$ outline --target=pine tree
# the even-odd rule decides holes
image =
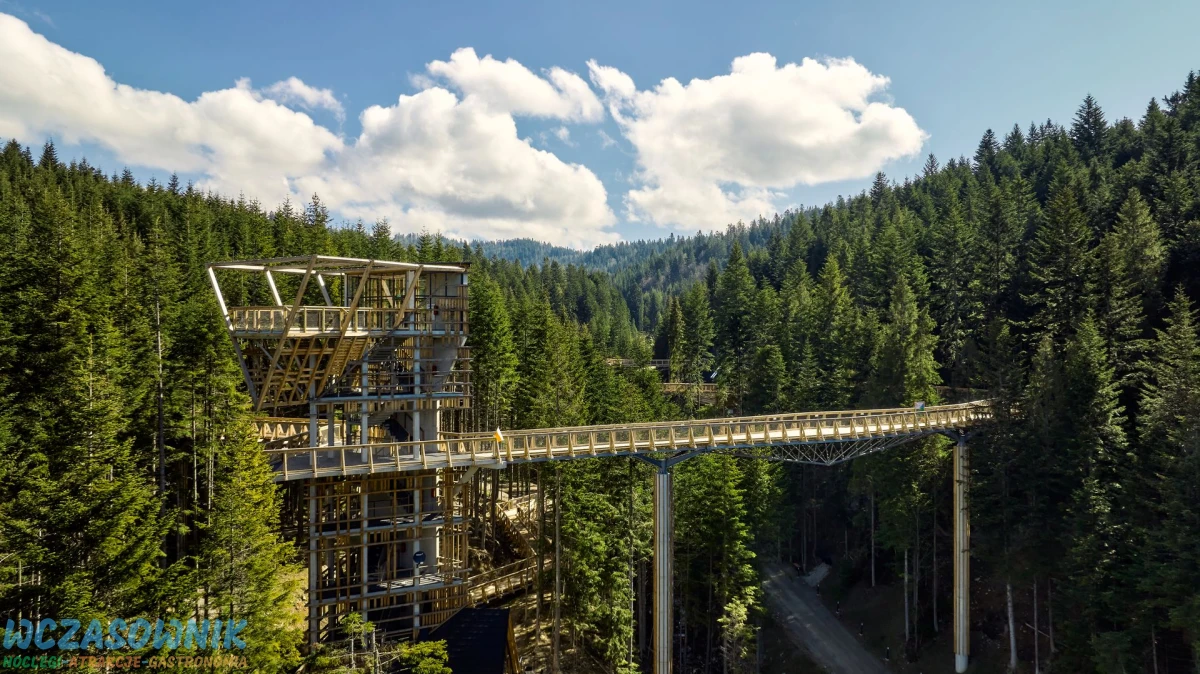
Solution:
[[[1170,306],[1165,330],[1158,331],[1150,359],[1145,364],[1146,377],[1140,404],[1139,428],[1146,468],[1148,503],[1149,553],[1145,557],[1142,581],[1139,585],[1162,622],[1181,632],[1191,646],[1193,661],[1200,662],[1200,595],[1194,580],[1200,573],[1200,503],[1196,486],[1200,481],[1200,398],[1200,338],[1197,334],[1197,322],[1189,298],[1178,290]]]
[[[1166,254],[1158,226],[1151,217],[1147,204],[1136,189],[1130,190],[1118,213],[1114,233],[1116,249],[1123,258],[1124,267],[1131,276],[1132,290],[1140,297],[1147,314],[1154,313],[1161,302],[1160,288],[1165,268]]]
[[[1095,99],[1089,93],[1077,111],[1070,135],[1075,147],[1085,162],[1089,162],[1094,159],[1101,159],[1105,157],[1107,135],[1108,127],[1103,113]]]
[[[791,271],[798,263],[806,266],[810,249],[814,241],[814,236],[811,223],[803,212],[797,212],[794,216],[788,232],[786,244],[787,258],[785,270]]]
[[[52,141],[48,140],[44,143],[41,156],[38,162],[38,168],[52,171],[59,167],[59,163],[56,149]]]
[[[1039,284],[1034,292],[1026,298],[1035,311],[1031,324],[1037,329],[1050,333],[1059,339],[1065,338],[1069,330],[1079,323],[1090,304],[1092,288],[1088,278],[1093,256],[1089,247],[1091,232],[1080,209],[1075,188],[1067,182],[1059,182],[1052,190],[1044,222],[1037,231],[1031,253],[1032,261],[1031,276]]]
[[[1118,383],[1126,384],[1132,375],[1145,345],[1142,336],[1145,318],[1141,301],[1132,271],[1128,266],[1128,253],[1122,247],[1117,234],[1113,232],[1105,236],[1095,250],[1096,276],[1093,286],[1096,291],[1096,303],[1099,314],[1100,331],[1105,340],[1110,362],[1114,365]]]
[[[937,174],[941,168],[937,159],[933,153],[930,153],[927,157],[923,169],[922,177],[930,178]]]
[[[683,320],[681,366],[681,381],[699,383],[712,364],[711,350],[715,332],[713,320],[708,302],[708,294],[704,285],[696,282],[684,295],[681,305],[681,312]]]
[[[950,385],[961,385],[967,376],[966,356],[970,340],[970,325],[981,311],[973,277],[971,260],[976,259],[978,244],[976,231],[966,221],[956,195],[952,192],[947,194],[931,235],[930,278],[933,289],[933,314],[939,325],[939,360],[948,368]]]
[[[734,242],[727,264],[718,281],[715,307],[716,347],[721,379],[726,383],[738,407],[741,408],[747,390],[749,365],[753,355],[755,328],[751,319],[755,294],[755,285],[745,261],[740,243]]]
[[[469,311],[471,330],[469,341],[471,348],[471,366],[474,383],[473,394],[477,430],[490,430],[496,427],[511,427],[514,392],[518,384],[517,363],[510,318],[502,291],[496,282],[485,272],[472,279]]]
[[[211,519],[205,526],[205,541],[200,555],[201,565],[209,592],[205,599],[206,608],[226,620],[246,620],[242,639],[246,642],[245,656],[252,667],[265,671],[275,671],[294,666],[299,660],[298,648],[304,627],[293,611],[300,597],[296,576],[299,569],[292,564],[293,548],[279,537],[281,500],[273,481],[273,474],[260,447],[253,427],[241,420],[225,428],[216,463],[217,470]]]
[[[1013,193],[1012,181],[1004,180],[999,186],[993,185],[988,188],[988,211],[979,232],[979,257],[975,274],[979,279],[983,312],[986,321],[998,316],[1006,316],[1014,308],[1015,296],[1015,281],[1018,271],[1019,246],[1025,232]]]
[[[369,251],[368,255],[371,259],[382,260],[395,260],[399,257],[394,250],[390,226],[387,218],[379,218],[374,224],[371,231]]]
[[[687,355],[685,332],[685,323],[681,303],[678,297],[672,297],[669,307],[669,312],[666,322],[667,358],[669,362],[668,375],[668,381],[681,381]]]
[[[842,409],[849,405],[853,397],[856,378],[859,372],[856,354],[859,338],[859,321],[845,279],[836,258],[830,256],[822,270],[813,307],[814,323],[827,325],[827,329],[820,333],[818,346],[815,350],[821,374],[821,404],[826,409]]]
[[[675,483],[676,531],[676,574],[680,578],[681,620],[695,632],[691,643],[707,644],[693,650],[697,662],[722,662],[735,672],[740,663],[752,657],[753,638],[748,619],[758,604],[758,592],[753,563],[756,554],[750,550],[751,536],[748,524],[743,479],[738,461],[731,457],[707,454],[679,465]]]
[[[7,288],[0,296],[0,312],[8,326],[11,353],[2,376],[15,403],[10,413],[21,421],[2,461],[8,468],[0,493],[6,516],[0,522],[0,543],[19,555],[27,574],[39,582],[4,588],[2,605],[33,613],[101,618],[170,604],[166,582],[157,590],[148,591],[161,576],[161,543],[168,521],[160,516],[160,503],[129,438],[128,418],[119,388],[122,341],[109,316],[91,306],[99,290],[94,263],[75,231],[76,217],[56,185],[46,182],[37,185],[27,218],[5,224],[21,232],[0,256]]]
[[[934,387],[941,382],[933,352],[936,340],[933,334],[934,323],[925,311],[919,308],[906,280],[902,278],[893,290],[888,315],[888,322],[881,331],[875,361],[875,371],[871,388],[874,402],[886,407],[907,406],[918,400],[933,402],[936,396]]]
[[[783,356],[778,344],[765,344],[756,349],[749,375],[749,388],[746,399],[745,412],[753,414],[784,412],[786,401],[784,394],[787,384],[787,373]]]
[[[977,169],[985,169],[993,174],[997,171],[997,155],[1000,149],[1000,146],[992,129],[987,129],[978,146],[974,157],[974,161]]]
[[[1133,666],[1136,657],[1128,650],[1130,625],[1137,619],[1128,613],[1134,598],[1127,594],[1134,588],[1136,549],[1144,545],[1123,511],[1122,483],[1135,467],[1129,463],[1123,424],[1123,409],[1119,406],[1116,387],[1103,340],[1090,316],[1084,318],[1067,346],[1064,364],[1065,419],[1068,425],[1064,455],[1076,471],[1071,507],[1073,544],[1063,583],[1065,597],[1075,618],[1064,636],[1064,662],[1079,663],[1071,669],[1083,669],[1081,660],[1090,656],[1096,667]]]

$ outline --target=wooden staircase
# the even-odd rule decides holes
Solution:
[[[478,605],[528,590],[535,582],[537,570],[536,546],[540,530],[540,523],[537,516],[537,493],[501,501],[498,508],[498,526],[513,547],[523,557],[516,561],[471,577],[468,581],[471,604]],[[544,563],[552,563],[552,555],[547,552]],[[550,508],[554,505],[547,499],[546,508]]]

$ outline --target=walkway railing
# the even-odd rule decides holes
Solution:
[[[472,604],[485,603],[494,599],[527,589],[534,581],[536,573],[536,558],[526,558],[469,578],[469,584],[470,600]]]
[[[467,466],[497,466],[513,463],[644,454],[685,449],[704,451],[750,449],[777,446],[795,446],[911,438],[965,429],[991,416],[989,401],[930,407],[923,410],[897,409],[803,413],[732,418],[507,431],[499,443],[492,434],[469,435],[432,441],[265,450],[279,481],[343,475],[356,475]],[[853,457],[841,454],[836,461],[828,458],[796,459],[817,463],[831,463]]]
[[[273,337],[283,336],[286,327],[288,336],[351,336],[365,334],[389,334],[395,332],[435,332],[447,334],[466,334],[467,314],[467,299],[463,297],[420,297],[416,308],[367,307],[355,309],[352,313],[347,307],[329,306],[302,306],[296,309],[290,326],[287,319],[292,313],[292,306],[261,306],[229,307],[228,312],[231,331],[238,337],[258,336]]]

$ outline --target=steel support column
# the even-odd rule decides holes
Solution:
[[[969,458],[966,445],[966,434],[959,432],[953,460],[954,553],[953,567],[954,583],[953,590],[955,671],[961,674],[967,670],[969,658],[969,596],[970,538],[969,507],[967,493],[969,481]]]
[[[654,597],[654,626],[653,639],[654,659],[653,674],[668,674],[672,671],[673,593],[673,526],[672,477],[669,466],[664,462],[657,466],[654,481],[654,546],[653,557],[654,579],[653,587]]]

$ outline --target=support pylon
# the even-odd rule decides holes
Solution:
[[[969,460],[966,444],[966,435],[960,432],[957,439],[953,462],[954,538],[954,584],[953,591],[955,671],[961,674],[966,672],[969,660],[969,598],[970,530],[967,491],[969,480]]]
[[[653,674],[670,674],[672,670],[673,591],[673,528],[672,477],[669,466],[664,462],[658,465],[654,480],[654,552],[653,557],[654,579],[653,587],[654,597],[654,634],[653,638],[654,658]]]

